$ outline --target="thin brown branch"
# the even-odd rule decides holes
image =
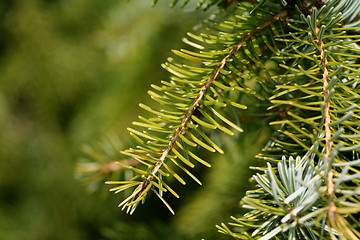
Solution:
[[[321,64],[323,69],[323,73],[322,77],[323,83],[324,104],[324,121],[325,133],[326,151],[325,155],[327,160],[328,165],[329,164],[330,154],[333,142],[330,141],[331,135],[331,130],[330,123],[331,119],[330,114],[330,101],[326,101],[327,98],[330,92],[330,91],[327,87],[329,83],[328,75],[329,75],[328,65],[328,61],[326,57],[324,57],[325,51],[324,42],[320,40],[319,45],[321,52],[320,51],[321,60]]]
[[[327,175],[327,194],[329,201],[328,217],[331,223],[335,223],[335,212],[336,208],[333,197],[334,195],[334,181],[333,183],[334,170],[330,167],[331,161],[331,153],[333,142],[330,140],[332,136],[331,128],[330,124],[331,120],[330,109],[330,101],[327,99],[331,89],[326,89],[329,84],[329,77],[328,60],[325,56],[325,43],[322,41],[318,41],[318,45],[320,49],[320,53],[321,65],[323,70],[322,79],[323,83],[324,105],[324,117],[325,139],[325,154],[326,168],[328,172]],[[317,30],[318,32],[318,27]]]
[[[182,118],[180,126],[176,129],[167,147],[162,151],[162,155],[160,156],[159,161],[156,162],[152,171],[147,177],[145,181],[140,184],[141,190],[137,195],[138,198],[142,193],[152,181],[161,167],[164,163],[167,157],[173,148],[174,148],[179,137],[183,132],[186,128],[186,124],[194,113],[196,109],[200,106],[200,102],[203,98],[215,79],[217,79],[221,71],[225,66],[229,59],[233,56],[235,52],[239,51],[242,47],[244,41],[248,41],[252,37],[260,32],[265,28],[278,21],[282,18],[287,16],[287,11],[284,11],[276,15],[257,27],[256,29],[248,33],[240,39],[236,46],[229,51],[229,52],[222,60],[201,88],[198,94],[192,104],[190,109],[187,111],[186,115]]]

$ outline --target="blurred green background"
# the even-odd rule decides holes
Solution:
[[[141,102],[148,102],[149,98],[146,93],[151,83],[158,83],[169,75],[159,66],[171,54],[170,50],[184,47],[181,38],[212,11],[193,11],[192,5],[186,9],[168,8],[168,1],[161,1],[155,8],[151,8],[151,1],[133,0],[129,2],[122,0],[1,0],[0,5],[0,240],[93,239],[225,239],[216,231],[215,224],[230,220],[229,215],[237,213],[240,200],[251,173],[247,169],[250,160],[257,150],[256,146],[264,141],[263,135],[241,135],[247,137],[246,141],[221,137],[220,141],[230,152],[225,156],[214,155],[212,162],[213,168],[201,170],[199,174],[204,186],[200,188],[191,183],[183,187],[176,186],[182,198],[171,203],[177,213],[173,217],[158,199],[150,199],[144,206],[140,206],[133,216],[128,216],[116,207],[122,197],[104,193],[109,189],[104,185],[102,190],[90,193],[84,184],[74,178],[74,171],[77,160],[82,157],[82,145],[99,142],[105,135],[117,136],[121,141],[129,142],[126,128],[142,110],[137,106]]]

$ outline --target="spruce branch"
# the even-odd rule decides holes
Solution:
[[[239,51],[242,47],[244,41],[248,41],[254,36],[259,33],[264,29],[268,27],[272,24],[287,16],[287,11],[283,11],[276,15],[260,25],[254,30],[249,32],[244,36],[240,40],[236,46],[232,48],[226,56],[222,59],[220,64],[214,69],[210,76],[204,84],[200,89],[199,94],[196,96],[191,108],[187,111],[186,115],[182,118],[180,126],[176,128],[167,147],[163,150],[158,162],[155,163],[152,171],[142,183],[140,183],[140,191],[137,193],[135,198],[137,198],[143,194],[144,192],[152,182],[156,175],[159,170],[164,163],[168,155],[174,147],[175,147],[179,137],[186,128],[186,123],[190,120],[194,113],[200,106],[200,102],[204,97],[206,93],[210,88],[214,80],[218,78],[220,72],[225,66],[228,60],[233,56],[235,52]]]
[[[240,239],[271,239],[276,236],[294,238],[317,239],[325,237],[351,239],[359,239],[358,223],[354,222],[355,214],[359,213],[359,200],[352,197],[356,194],[357,182],[354,187],[344,183],[350,179],[356,178],[358,174],[348,174],[349,168],[343,168],[339,160],[346,161],[349,166],[355,166],[356,158],[337,153],[359,149],[357,142],[351,143],[341,137],[344,131],[354,132],[354,128],[350,128],[355,122],[359,123],[359,117],[352,110],[358,95],[357,87],[352,83],[358,81],[359,68],[349,67],[358,65],[357,47],[351,44],[360,36],[352,35],[346,36],[340,27],[342,18],[341,14],[332,12],[332,8],[324,4],[319,10],[315,8],[309,11],[309,15],[300,14],[300,19],[288,19],[289,27],[296,32],[283,33],[276,40],[287,43],[287,47],[281,51],[281,55],[274,58],[284,61],[279,65],[285,69],[285,73],[273,77],[278,83],[278,91],[270,99],[273,104],[268,110],[280,108],[286,112],[285,118],[271,123],[280,125],[278,131],[270,141],[261,157],[268,161],[268,168],[256,168],[267,174],[254,176],[258,184],[257,190],[249,191],[243,201],[251,211],[241,218],[232,218],[236,222],[229,224],[243,229],[246,233],[238,233],[233,231],[225,225],[218,226],[219,231]],[[285,181],[283,185],[301,183],[302,187],[289,195],[279,187],[279,181],[274,181],[273,172],[288,177],[281,168],[279,155],[291,157],[306,150],[305,155],[310,155],[313,162],[307,162],[308,166],[314,174],[313,182],[305,181],[295,173],[296,182],[293,177]],[[282,206],[286,204],[298,204],[296,199],[300,191],[314,189],[319,201],[313,206],[309,203],[299,205],[302,207]],[[287,214],[273,207],[277,205],[290,212]],[[276,170],[272,170],[269,162],[277,164]],[[296,171],[304,172],[303,167],[296,167]],[[266,192],[273,196],[266,197],[261,194]],[[354,173],[358,173],[358,168],[353,168]],[[317,190],[312,184],[319,184]],[[353,153],[358,159],[359,153]],[[262,213],[267,217],[262,220]],[[348,38],[348,42],[341,41]],[[349,147],[342,147],[343,143]]]

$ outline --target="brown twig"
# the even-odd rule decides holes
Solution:
[[[324,104],[324,108],[323,112],[324,116],[325,140],[325,146],[326,150],[325,155],[327,175],[327,194],[329,201],[328,217],[329,217],[331,223],[335,224],[335,212],[336,208],[335,204],[333,200],[334,190],[334,184],[333,180],[334,170],[330,167],[331,161],[331,152],[333,144],[333,141],[330,140],[332,136],[331,128],[330,124],[331,120],[330,109],[330,101],[327,99],[331,89],[326,89],[329,84],[329,79],[328,74],[329,76],[328,60],[325,54],[325,43],[322,41],[318,41],[318,45],[320,49],[320,54],[321,64],[323,71],[322,78],[323,84]],[[318,34],[319,29],[316,27],[316,31]]]

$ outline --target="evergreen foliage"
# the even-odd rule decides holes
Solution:
[[[126,196],[118,206],[131,214],[152,194],[160,199],[173,214],[172,203],[165,200],[167,193],[179,199],[178,191],[170,186],[173,178],[185,185],[184,174],[188,176],[201,185],[201,179],[191,170],[201,165],[208,167],[212,165],[199,149],[226,154],[222,145],[215,140],[214,136],[225,134],[232,136],[248,131],[242,126],[245,121],[267,121],[266,128],[274,133],[256,158],[264,160],[263,167],[253,167],[259,172],[251,178],[256,184],[255,189],[247,191],[240,204],[249,211],[241,217],[232,217],[233,223],[217,225],[219,232],[241,239],[360,239],[360,227],[359,220],[360,200],[359,196],[360,132],[359,83],[360,1],[328,0],[287,1],[283,0],[241,1],[199,1],[197,6],[202,9],[217,5],[218,12],[206,19],[195,33],[190,33],[182,40],[189,45],[188,49],[173,50],[174,55],[161,66],[170,73],[170,78],[159,85],[152,85],[148,93],[158,105],[140,104],[148,116],[141,116],[128,129],[132,137],[137,141],[137,145],[121,152],[126,158],[117,162],[119,166],[112,168],[113,164],[108,162],[109,172],[126,171],[128,179],[105,182],[116,185],[109,190],[115,193],[125,192]],[[183,1],[181,5],[185,5],[190,1]]]

